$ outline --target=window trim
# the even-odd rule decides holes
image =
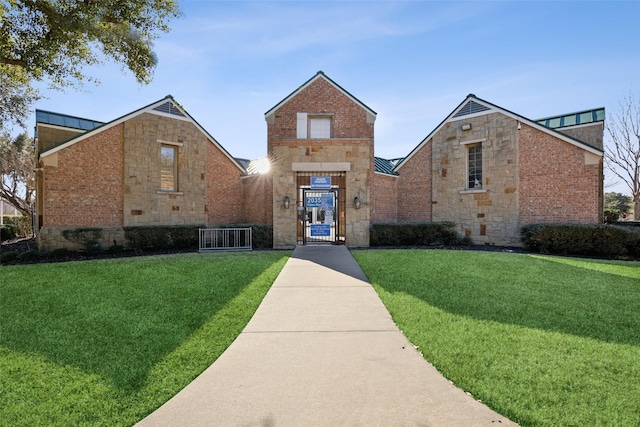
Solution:
[[[178,160],[180,143],[168,143],[162,142],[160,146],[160,192],[165,193],[175,193],[179,192],[178,165]],[[173,151],[173,188],[163,188],[163,182],[162,177],[163,169],[162,150],[166,148]]]
[[[483,164],[483,148],[482,142],[478,142],[472,143],[465,144],[466,152],[466,176],[465,189],[468,191],[472,191],[483,190],[483,165],[481,167],[480,178],[479,183],[479,187],[471,187],[470,184],[471,176],[470,163],[471,149],[480,148],[480,160]],[[475,180],[478,181],[476,172]],[[476,157],[477,160],[477,154]]]
[[[296,116],[296,139],[331,139],[333,136],[333,121],[334,113],[316,112],[307,113],[305,112],[298,112]],[[329,119],[329,137],[311,137],[311,121],[314,119]]]

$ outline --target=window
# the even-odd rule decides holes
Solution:
[[[314,114],[310,113],[297,113],[297,139],[304,139],[310,138],[319,139],[326,139],[331,138],[331,114],[321,113]]]
[[[482,189],[482,144],[477,144],[468,146],[468,189]]]
[[[177,172],[177,146],[161,145],[161,191],[178,191]]]
[[[316,118],[312,116],[309,121],[309,137],[312,138],[323,139],[327,139],[331,137],[331,119],[328,117],[320,117]]]

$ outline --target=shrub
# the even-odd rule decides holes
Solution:
[[[272,225],[266,224],[250,224],[226,224],[218,226],[218,228],[252,228],[252,249],[269,249],[273,247],[273,229]]]
[[[64,259],[70,256],[73,252],[68,249],[64,248],[60,248],[54,250],[49,253],[49,255],[52,259],[56,259],[61,260],[59,259]]]
[[[101,250],[100,240],[102,236],[102,228],[78,228],[76,229],[62,231],[62,235],[65,239],[79,245],[87,254],[95,254]]]
[[[15,238],[17,234],[17,229],[15,225],[9,224],[3,224],[0,228],[0,240],[4,241],[6,240],[10,240]]]
[[[3,263],[7,263],[12,262],[16,260],[19,254],[15,251],[8,251],[0,254],[0,262]]]
[[[620,216],[618,211],[610,210],[605,208],[604,213],[604,223],[610,224],[618,221],[619,217]]]
[[[137,251],[144,250],[177,249],[185,249],[189,248],[194,249],[198,249],[198,228],[204,228],[204,225],[190,225],[186,226],[133,226],[124,228],[125,238],[127,242],[127,246]]]
[[[640,230],[610,225],[578,225],[556,224],[534,224],[525,226],[521,230],[521,239],[526,249],[535,252],[555,254],[608,257],[640,257]]]
[[[473,241],[469,238],[461,238],[454,228],[455,224],[452,222],[427,222],[425,223],[381,223],[371,224],[370,231],[370,242],[371,246],[414,246],[437,245],[453,246],[454,245],[471,245]]]
[[[23,262],[27,261],[31,261],[37,259],[40,255],[38,250],[27,250],[29,251],[22,252],[17,255],[17,260]]]
[[[3,218],[3,224],[13,226],[15,231],[15,237],[26,237],[32,235],[32,230],[31,217],[22,215],[17,216],[13,216],[5,215]]]

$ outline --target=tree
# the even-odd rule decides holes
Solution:
[[[33,140],[29,138],[25,133],[13,138],[6,132],[3,132],[0,136],[0,175],[1,179],[0,196],[11,204],[23,214],[30,216],[32,212],[32,205],[35,188],[35,158],[33,154]]]
[[[608,192],[604,194],[604,210],[605,222],[610,223],[618,221],[620,215],[628,213],[630,210],[632,200],[630,196],[621,193],[613,192]]]
[[[152,48],[158,31],[168,32],[168,20],[181,15],[176,0],[0,0],[0,72],[2,87],[0,106],[14,106],[0,113],[0,126],[4,127],[8,122],[21,124],[31,105],[39,95],[32,85],[36,81],[47,81],[52,88],[77,87],[88,81],[96,82],[96,80],[83,74],[83,67],[103,63],[105,59],[113,60],[132,72],[139,83],[149,83],[157,60]]]
[[[605,152],[605,160],[608,169],[618,177],[630,189],[633,206],[633,221],[640,221],[640,100],[636,99],[630,91],[619,103],[619,109],[608,118],[605,126],[609,139]]]

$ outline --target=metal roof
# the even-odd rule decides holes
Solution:
[[[588,110],[573,113],[556,116],[548,117],[536,120],[537,123],[552,129],[560,128],[604,121],[605,119],[605,108],[600,108],[596,109]]]
[[[375,171],[376,172],[382,173],[390,175],[398,176],[398,173],[393,170],[402,158],[394,159],[385,159],[378,157],[374,157],[374,161]]]
[[[96,128],[104,124],[103,122],[67,115],[43,110],[36,110],[36,123],[47,124],[88,131]]]

